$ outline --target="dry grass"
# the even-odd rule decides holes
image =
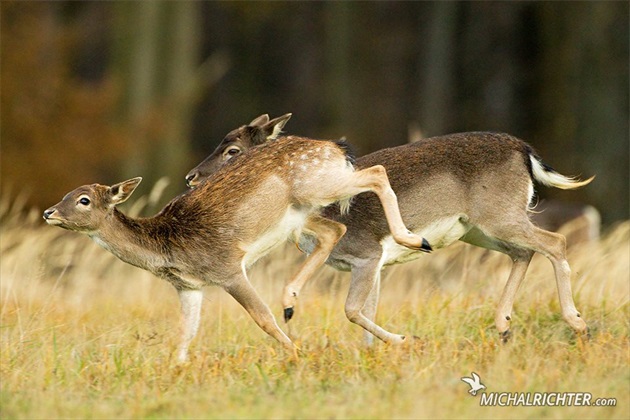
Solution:
[[[493,312],[510,267],[507,257],[466,246],[455,246],[385,272],[378,321],[391,331],[416,335],[417,339],[407,347],[393,347],[378,343],[370,349],[362,346],[362,330],[345,319],[343,305],[349,276],[326,267],[304,291],[294,319],[289,326],[290,333],[303,350],[298,362],[289,362],[280,345],[260,331],[241,308],[221,290],[207,288],[200,333],[191,346],[191,362],[179,367],[174,362],[179,304],[171,286],[116,259],[83,236],[43,225],[38,210],[25,217],[19,202],[0,201],[1,236],[0,357],[0,417],[7,418],[431,418],[626,418],[630,417],[629,325],[630,221],[614,227],[600,242],[574,249],[570,254],[576,304],[591,327],[592,339],[585,343],[576,339],[561,319],[551,265],[542,258],[535,258],[515,305],[512,342],[501,346],[493,325]],[[617,398],[617,407],[479,407],[479,397],[471,397],[460,378],[477,371],[490,392],[590,392],[594,397]],[[282,286],[301,258],[295,248],[288,245],[257,265],[251,275],[252,281],[280,319],[279,297]]]

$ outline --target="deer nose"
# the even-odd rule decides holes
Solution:
[[[196,178],[197,178],[197,174],[195,173],[191,174],[186,177],[186,185],[190,188],[191,188],[195,185],[193,183]]]
[[[53,208],[48,208],[50,209],[45,210],[43,214],[43,218],[46,219],[47,219],[57,210]]]

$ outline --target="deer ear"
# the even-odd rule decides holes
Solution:
[[[251,121],[248,125],[251,126],[261,126],[266,123],[269,122],[269,115],[267,114],[263,114]]]
[[[281,116],[273,119],[268,122],[261,127],[266,141],[276,139],[281,132],[285,125],[292,116],[291,112]]]
[[[108,192],[109,194],[110,204],[114,206],[122,203],[128,199],[143,179],[141,177],[137,177],[114,185],[110,187]]]

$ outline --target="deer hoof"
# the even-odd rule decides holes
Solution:
[[[432,248],[428,241],[424,238],[422,238],[422,244],[420,248],[421,251],[429,253],[432,251]]]
[[[395,238],[395,241],[399,244],[413,250],[420,251],[428,253],[432,251],[432,247],[426,239],[415,234],[411,232],[408,232],[408,236],[406,239],[400,238]]]
[[[507,330],[500,333],[500,335],[501,343],[506,344],[509,340],[511,338],[512,334],[510,329]]]
[[[294,312],[294,311],[293,307],[289,307],[284,309],[284,318],[285,322],[289,322],[293,316]]]

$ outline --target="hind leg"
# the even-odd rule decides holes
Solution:
[[[496,243],[501,245],[497,249],[511,256],[514,260],[514,264],[500,302],[495,321],[500,332],[504,334],[508,331],[509,323],[507,317],[511,317],[511,310],[516,292],[522,280],[534,252],[540,253],[550,260],[554,269],[559,297],[563,318],[578,333],[585,333],[588,327],[574,305],[570,281],[570,268],[566,256],[566,239],[560,234],[546,231],[535,226],[527,219],[523,223],[506,226],[495,226],[483,229],[484,233]]]
[[[517,292],[524,278],[533,254],[532,250],[514,247],[514,244],[508,243],[495,237],[489,236],[478,228],[473,228],[460,239],[467,243],[484,248],[497,251],[508,255],[512,260],[513,264],[508,278],[503,290],[495,315],[495,325],[503,342],[506,342],[510,336],[510,325],[513,306]]]
[[[344,195],[354,196],[362,192],[371,191],[377,195],[383,207],[388,225],[394,239],[399,244],[409,248],[423,251],[430,252],[431,248],[428,242],[423,238],[410,232],[403,222],[398,203],[397,197],[391,187],[384,167],[380,165],[375,166],[360,170],[352,173],[352,177],[347,183],[345,187]]]
[[[298,272],[285,287],[283,291],[282,301],[284,310],[284,318],[287,323],[292,318],[299,293],[306,282],[319,267],[323,265],[337,243],[346,232],[346,228],[343,224],[330,220],[318,215],[311,215],[306,221],[303,229],[315,235],[317,239],[317,243],[313,251],[308,257]]]
[[[570,280],[571,271],[566,256],[566,240],[564,236],[560,234],[551,232],[532,226],[535,232],[533,245],[534,250],[543,254],[551,261],[555,272],[557,287],[563,317],[568,324],[578,333],[587,333],[587,326],[581,315],[575,306],[573,298]]]

